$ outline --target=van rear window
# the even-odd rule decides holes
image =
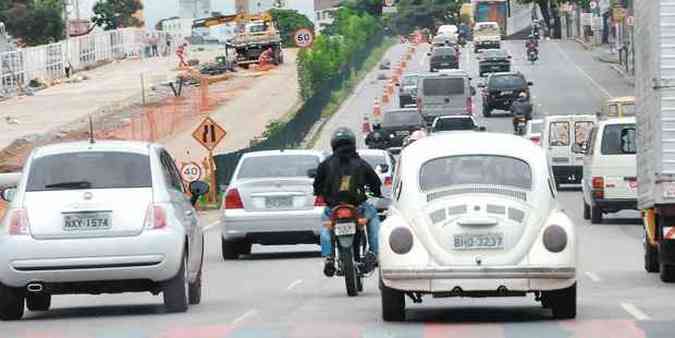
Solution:
[[[635,124],[618,124],[616,125],[608,125],[604,128],[602,140],[601,151],[603,155],[613,155],[636,154],[637,150],[637,142],[636,144],[637,134]]]
[[[423,80],[423,95],[428,96],[438,96],[459,95],[464,94],[465,87],[465,83],[463,78],[430,78]]]

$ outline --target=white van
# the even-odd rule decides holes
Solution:
[[[583,155],[582,146],[586,141],[590,131],[597,121],[596,115],[559,115],[546,117],[544,121],[544,128],[542,145],[546,150],[548,159],[554,175],[557,185],[564,184],[580,184],[583,174]]]
[[[416,98],[418,111],[424,119],[426,124],[430,126],[436,117],[450,115],[473,115],[473,95],[475,95],[475,90],[471,85],[471,78],[465,71],[453,69],[454,70],[444,70],[437,73],[430,73],[422,74],[418,77],[417,92]]]
[[[628,209],[637,209],[637,173],[636,144],[637,136],[636,117],[627,117],[602,121],[591,131],[588,142],[584,147],[585,153],[582,186],[584,210],[584,219],[590,219],[593,224],[602,223],[603,213],[612,213]]]

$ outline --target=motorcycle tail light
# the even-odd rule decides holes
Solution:
[[[347,208],[338,208],[335,212],[335,217],[339,219],[351,218],[353,217],[353,213],[351,209]]]
[[[314,206],[320,207],[318,206],[326,206],[326,202],[324,197],[322,196],[317,196],[315,197]]]

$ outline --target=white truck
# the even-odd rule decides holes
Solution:
[[[474,49],[474,53],[478,53],[481,49],[499,49],[501,44],[501,38],[500,27],[497,22],[477,22],[474,27],[473,32]]]
[[[636,30],[635,40],[636,60],[636,87],[638,139],[637,165],[638,181],[638,207],[642,212],[645,231],[644,252],[644,267],[649,272],[660,272],[660,279],[665,282],[675,282],[675,58],[675,46],[672,42],[672,38],[675,34],[675,0],[639,0],[635,2]]]

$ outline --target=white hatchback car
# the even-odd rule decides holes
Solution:
[[[423,295],[431,294],[435,297],[489,297],[524,296],[528,293],[534,293],[543,306],[552,308],[555,318],[573,318],[576,314],[576,245],[574,224],[558,207],[556,187],[542,148],[521,137],[504,134],[458,132],[430,136],[415,142],[403,150],[394,180],[394,202],[380,230],[380,283],[383,319],[387,321],[405,320],[405,295],[409,296],[416,302],[421,302]]]
[[[186,311],[189,304],[198,304],[201,297],[201,275],[204,253],[203,237],[197,215],[183,185],[173,158],[160,145],[136,142],[101,141],[96,143],[68,143],[45,146],[34,150],[24,166],[24,172],[17,189],[3,190],[2,197],[11,202],[2,222],[0,240],[0,319],[11,320],[21,318],[24,310],[24,299],[30,311],[46,311],[50,306],[52,295],[81,293],[92,294],[148,291],[154,294],[163,293],[165,306],[170,313]],[[190,185],[195,197],[204,194],[209,187],[202,183]]]

